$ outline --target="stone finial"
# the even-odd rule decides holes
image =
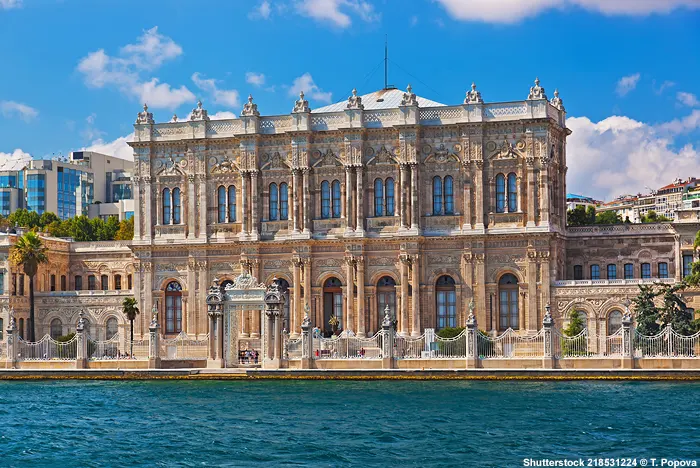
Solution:
[[[172,123],[174,123],[178,122],[178,116],[175,114],[173,114],[173,116],[171,120]]]
[[[412,91],[412,86],[408,83],[407,90],[403,95],[403,98],[401,102],[402,107],[403,106],[418,106],[418,103],[416,95]]]
[[[153,114],[150,112],[148,112],[148,108],[147,104],[143,104],[143,111],[138,113],[137,115],[136,124],[154,124]]]
[[[9,322],[8,331],[12,331],[17,329],[14,307],[11,307],[9,311]]]
[[[474,81],[471,86],[471,91],[467,91],[464,103],[467,104],[476,104],[484,102],[482,98],[481,93],[477,90]]]
[[[307,113],[312,111],[309,106],[308,101],[304,99],[305,96],[302,90],[299,95],[299,99],[295,102],[294,107],[292,113]]]
[[[391,327],[392,323],[391,317],[390,316],[390,312],[389,305],[387,304],[384,310],[385,314],[382,323],[382,327],[386,328]]]
[[[542,321],[543,325],[544,326],[548,327],[553,325],[554,323],[553,316],[552,318],[551,312],[551,308],[549,304],[548,303],[545,307],[545,314]]]
[[[306,304],[305,309],[305,314],[301,324],[302,329],[310,327],[311,324],[309,315],[308,304]]]
[[[362,110],[364,109],[364,105],[362,103],[362,99],[361,97],[357,95],[357,91],[355,88],[352,90],[352,94],[348,99],[347,109],[358,109]]]
[[[257,108],[257,104],[253,103],[253,99],[252,95],[248,95],[248,100],[246,104],[245,103],[241,112],[241,116],[259,116],[260,114]]]
[[[553,106],[562,111],[564,111],[565,110],[562,99],[559,97],[559,93],[557,89],[555,89],[554,94],[554,96],[550,102]]]
[[[79,319],[76,327],[76,331],[79,332],[83,332],[85,327],[86,322],[84,316],[84,312],[81,310],[79,313]]]
[[[527,99],[530,100],[536,100],[543,99],[547,100],[547,97],[545,93],[545,89],[540,86],[540,81],[537,77],[535,81],[535,86],[530,88],[530,92]]]
[[[467,328],[475,328],[477,323],[475,315],[474,316],[473,312],[470,312],[467,318],[466,324],[467,326]]]
[[[197,103],[197,107],[193,109],[191,114],[189,118],[190,121],[208,121],[209,119],[208,115],[208,111],[204,109],[200,99]]]

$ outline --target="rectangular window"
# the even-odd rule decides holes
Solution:
[[[0,294],[4,294],[4,273],[0,273]]]
[[[693,261],[693,257],[692,254],[684,254],[683,257],[683,275],[684,277],[690,275],[691,271],[691,265]]]
[[[668,278],[668,264],[665,262],[660,262],[658,265],[658,277],[664,279],[664,278]]]
[[[642,279],[650,279],[651,277],[651,265],[648,263],[643,263],[641,266],[641,275]]]
[[[114,289],[117,290],[121,290],[121,277],[120,275],[116,275],[114,279],[115,283]]]
[[[624,265],[624,279],[633,279],[634,277],[633,264],[629,263]]]
[[[616,266],[615,264],[611,264],[607,265],[607,279],[617,279]]]
[[[88,275],[88,290],[95,290],[96,288],[96,278],[94,275],[90,275],[89,277]]]
[[[18,280],[19,284],[19,295],[24,296],[25,292],[25,275],[23,274],[19,274]]]
[[[333,293],[333,312],[339,322],[338,326],[339,330],[343,328],[343,295],[340,293]]]
[[[62,275],[60,280],[61,284],[61,291],[66,291],[67,289],[67,279],[65,275]]]
[[[78,291],[82,290],[82,280],[83,280],[82,276],[76,276],[75,279],[75,290]]]
[[[600,278],[600,270],[599,265],[591,265],[590,269],[591,271],[591,280],[599,280]]]
[[[580,265],[574,265],[574,280],[582,280],[583,278],[583,267]]]
[[[56,276],[52,274],[51,276],[50,274],[50,291],[55,291],[56,289]]]
[[[107,290],[109,289],[108,278],[108,276],[106,275],[101,275],[101,289],[106,291]]]

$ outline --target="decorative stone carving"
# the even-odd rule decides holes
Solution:
[[[153,114],[150,112],[148,112],[148,107],[145,103],[143,107],[143,112],[139,112],[137,115],[136,124],[154,124]]]
[[[537,77],[535,81],[535,86],[531,87],[527,100],[537,100],[542,99],[547,100],[547,97],[545,93],[545,89],[540,86],[540,81]]]
[[[467,104],[478,104],[484,102],[482,98],[481,93],[477,91],[475,83],[472,83],[471,87],[471,91],[466,91],[466,97],[464,103]]]
[[[562,99],[559,97],[559,93],[557,89],[555,89],[554,94],[554,96],[550,102],[553,106],[562,111],[564,111],[565,110]]]
[[[248,100],[246,104],[245,103],[241,112],[241,116],[259,116],[260,114],[257,108],[257,104],[253,103],[253,99],[252,95],[248,95]]]
[[[401,101],[401,106],[418,106],[418,102],[417,99],[416,94],[412,92],[412,88],[410,84],[407,86],[407,90],[403,95],[403,97]]]
[[[352,94],[348,99],[347,109],[358,109],[362,110],[364,109],[364,105],[362,103],[361,97],[357,95],[357,90],[353,88],[352,93]]]
[[[304,93],[305,92],[301,91],[299,96],[299,100],[295,101],[294,107],[292,113],[307,113],[311,112],[311,110],[309,106],[308,101],[304,99]]]
[[[197,107],[192,110],[189,120],[192,121],[206,121],[210,120],[208,116],[208,111],[204,109],[201,100],[197,102]]]

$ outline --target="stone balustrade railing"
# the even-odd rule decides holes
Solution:
[[[583,237],[592,236],[625,235],[637,235],[660,234],[672,234],[675,232],[671,223],[652,223],[636,224],[624,223],[626,224],[604,225],[597,225],[574,227],[567,227],[567,236]]]
[[[557,287],[576,286],[609,286],[632,285],[640,285],[658,283],[664,283],[671,284],[675,283],[675,278],[649,278],[647,279],[611,279],[589,280],[561,280],[553,281],[552,285]]]

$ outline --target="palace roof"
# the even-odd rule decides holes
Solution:
[[[378,90],[374,92],[360,96],[365,110],[369,110],[390,109],[399,107],[406,91],[393,88]],[[320,108],[312,109],[311,113],[319,113],[340,112],[347,109],[348,99],[343,100]],[[420,108],[446,106],[444,104],[418,96],[416,97]]]

